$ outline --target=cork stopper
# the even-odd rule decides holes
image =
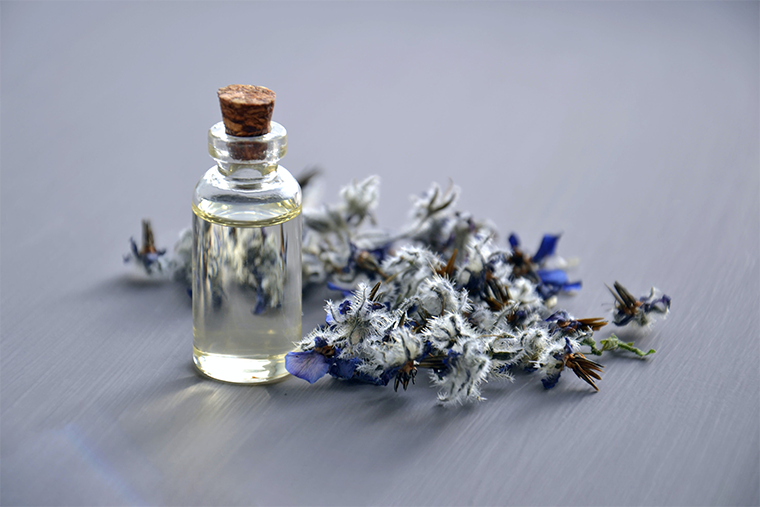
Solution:
[[[219,89],[218,92],[226,133],[231,136],[244,137],[260,136],[269,133],[270,125],[275,99],[275,93],[267,88],[258,86],[233,84]]]

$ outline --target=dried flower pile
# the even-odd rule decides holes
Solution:
[[[581,281],[571,281],[566,271],[571,264],[555,254],[560,236],[546,234],[534,254],[527,253],[514,233],[504,248],[497,245],[495,226],[454,209],[459,191],[455,186],[444,192],[436,185],[414,200],[409,223],[395,233],[376,229],[373,214],[379,200],[379,178],[371,177],[343,188],[338,203],[304,211],[303,285],[324,284],[342,292],[342,299],[325,303],[326,323],[307,334],[285,358],[288,372],[311,383],[326,375],[407,389],[421,367],[429,370],[441,403],[448,404],[479,400],[481,383],[493,378],[511,379],[517,370],[536,372],[547,389],[555,386],[566,368],[597,391],[603,366],[585,357],[582,351],[596,356],[618,348],[643,357],[655,351],[643,351],[611,335],[597,344],[593,334],[608,323],[600,318],[578,318],[555,308],[558,294],[580,290]],[[656,318],[668,314],[671,299],[655,289],[637,300],[620,283],[614,282],[613,324],[649,327]],[[189,280],[190,245],[185,231],[169,260],[152,244],[152,233],[144,233],[149,240],[139,250],[133,241],[132,253],[124,259],[139,264],[147,273],[170,273],[176,280]]]

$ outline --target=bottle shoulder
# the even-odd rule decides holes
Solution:
[[[274,225],[288,221],[301,214],[302,196],[300,186],[297,181],[285,168],[280,166],[275,170],[260,178],[245,180],[236,180],[223,176],[215,165],[208,170],[195,187],[192,202],[193,212],[199,217],[210,222],[228,226],[241,227],[260,227]]]

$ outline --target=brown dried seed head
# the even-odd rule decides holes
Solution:
[[[150,220],[144,219],[142,222],[142,243],[140,253],[143,255],[150,253],[156,253],[155,241],[153,232]]]
[[[595,372],[602,372],[604,367],[600,364],[587,359],[581,353],[574,353],[568,355],[565,360],[565,365],[573,370],[576,375],[590,385],[598,392],[598,389],[591,377],[601,381],[601,377]]]
[[[592,331],[596,331],[608,324],[608,322],[601,318],[587,318],[583,319],[577,319],[582,325],[590,327]]]
[[[454,248],[454,249],[445,267],[439,268],[436,272],[438,275],[447,277],[451,280],[455,265],[455,261],[458,253],[458,249]]]
[[[374,302],[378,292],[381,285],[382,284],[379,280],[372,289],[369,295],[369,299]]]

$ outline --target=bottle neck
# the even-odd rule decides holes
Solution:
[[[227,179],[240,182],[259,180],[275,172],[278,167],[278,162],[287,153],[287,134],[285,128],[275,122],[270,122],[270,132],[262,136],[250,137],[241,137],[231,136],[226,133],[223,122],[219,122],[210,128],[208,136],[209,153],[216,162],[220,173]]]

